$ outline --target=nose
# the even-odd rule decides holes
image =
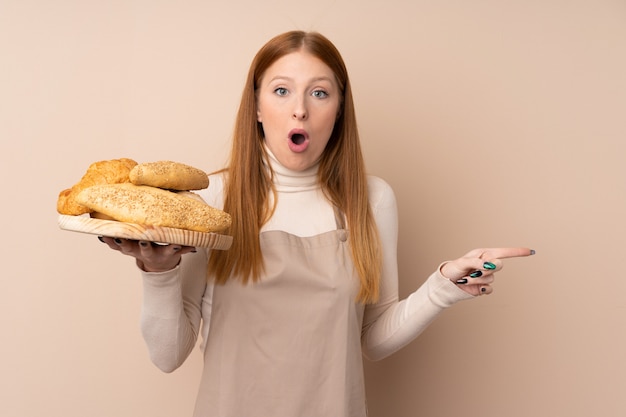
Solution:
[[[302,121],[307,119],[308,115],[305,109],[296,109],[293,114],[293,118],[297,120],[301,120]]]
[[[307,119],[308,118],[308,114],[305,103],[304,104],[304,99],[300,99],[297,103],[293,111],[293,115],[292,116],[294,119],[302,121]]]

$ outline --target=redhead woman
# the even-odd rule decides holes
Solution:
[[[233,222],[228,234],[233,236],[233,246],[228,251],[209,251],[176,245],[154,246],[138,241],[102,238],[111,248],[136,258],[143,280],[142,332],[154,363],[167,373],[181,366],[201,336],[204,365],[194,416],[199,417],[314,417],[327,416],[362,417],[367,415],[362,356],[376,361],[394,353],[418,336],[443,310],[460,301],[491,293],[495,273],[501,269],[503,258],[532,255],[535,251],[525,248],[476,249],[455,260],[445,262],[408,298],[399,301],[397,255],[398,220],[395,194],[384,180],[366,174],[360,146],[350,83],[342,57],[331,42],[318,33],[292,31],[271,39],[255,56],[248,75],[236,121],[229,164],[223,171],[211,175],[210,187],[201,194],[208,203],[231,214]]]

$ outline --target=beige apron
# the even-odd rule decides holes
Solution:
[[[215,285],[209,335],[205,352],[205,362],[194,417],[362,417],[366,415],[365,395],[360,340],[363,306],[355,301],[360,282],[354,271],[342,218],[336,215],[339,229],[311,237],[300,237],[280,231],[261,232],[260,241],[265,263],[265,273],[259,282],[243,285],[236,278],[223,285]]]

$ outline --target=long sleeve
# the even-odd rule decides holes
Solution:
[[[200,249],[197,253],[184,255],[179,266],[170,271],[161,273],[142,273],[143,283],[143,301],[141,315],[141,330],[152,361],[157,367],[165,372],[171,372],[178,368],[186,359],[196,344],[200,329],[202,317],[203,299],[207,290],[206,274],[207,252]]]
[[[380,360],[394,353],[415,339],[443,310],[457,302],[472,297],[440,274],[438,270],[431,275],[423,285],[405,299],[399,301],[398,290],[397,245],[398,235],[397,205],[394,193],[390,186],[379,178],[370,177],[369,185],[370,191],[370,198],[382,243],[383,251],[383,265],[379,303],[366,306],[363,323],[362,342],[364,356],[371,360]]]

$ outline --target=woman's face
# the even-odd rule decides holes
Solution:
[[[262,125],[267,146],[281,164],[292,170],[301,171],[311,167],[318,161],[332,133],[335,121],[339,111],[340,101],[340,91],[333,72],[325,63],[309,53],[302,51],[297,51],[281,57],[268,68],[260,80],[257,95],[257,119]]]

